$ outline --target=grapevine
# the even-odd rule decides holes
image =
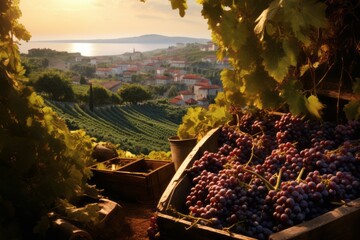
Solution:
[[[0,208],[5,210],[0,214],[0,239],[42,239],[51,221],[48,217],[48,213],[55,210],[58,203],[70,201],[85,193],[85,189],[91,189],[86,183],[91,174],[89,167],[94,163],[91,157],[92,145],[92,139],[81,130],[72,132],[67,128],[65,123],[52,109],[45,105],[43,99],[23,84],[24,78],[24,69],[20,62],[20,55],[17,40],[29,41],[30,35],[18,20],[21,15],[19,8],[19,0],[5,0],[0,2],[0,130]],[[95,218],[97,213],[93,215],[86,215],[89,220]]]
[[[228,59],[232,67],[222,70],[221,79],[225,95],[224,97],[226,104],[213,104],[209,110],[189,110],[178,132],[180,137],[189,132],[202,135],[208,131],[207,123],[212,122],[214,127],[219,126],[232,118],[225,114],[221,122],[217,121],[218,117],[207,116],[206,111],[213,112],[228,111],[232,109],[252,108],[273,111],[290,112],[295,115],[309,115],[320,119],[324,117],[336,121],[360,119],[360,78],[359,53],[360,29],[359,12],[360,6],[357,0],[311,0],[307,1],[297,0],[284,1],[280,0],[242,0],[238,1],[220,0],[197,0],[202,6],[202,15],[207,22],[212,35],[212,41],[218,46],[217,55],[218,60]],[[187,8],[187,0],[171,0],[171,7],[178,10],[182,18]],[[335,104],[329,98],[335,98]],[[189,124],[191,119],[193,124]]]

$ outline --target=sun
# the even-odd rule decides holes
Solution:
[[[74,52],[79,52],[84,56],[92,56],[94,51],[93,46],[91,43],[72,43],[71,46],[71,51]]]

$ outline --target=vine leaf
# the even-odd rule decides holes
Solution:
[[[267,22],[273,19],[276,14],[280,8],[280,5],[281,7],[283,1],[281,0],[276,0],[272,2],[271,2],[268,8],[263,11],[260,15],[255,21],[255,23],[257,23],[254,29],[254,32],[258,35],[260,35],[260,40],[263,40],[264,36],[264,32]]]
[[[179,11],[179,15],[182,17],[186,16],[185,15],[185,11],[187,8],[187,0],[168,0],[172,3],[171,4],[173,10],[178,9]],[[146,0],[140,0],[140,2],[146,2]]]
[[[353,87],[353,93],[356,94],[360,94],[360,78],[356,78],[354,83],[353,84],[352,89]]]
[[[289,21],[290,25],[295,36],[303,43],[308,46],[311,41],[309,31],[312,27],[315,28],[325,27],[327,22],[326,15],[325,17],[326,4],[315,0],[302,1],[298,0],[283,1],[283,18]]]
[[[344,106],[344,111],[346,115],[347,119],[351,120],[355,120],[360,119],[360,101],[351,101]]]
[[[266,44],[265,48],[261,56],[262,56],[263,60],[263,64],[266,70],[268,71],[269,75],[273,77],[277,82],[281,83],[283,78],[288,73],[286,65],[282,66],[283,63],[284,65],[283,59],[285,54],[279,42],[269,40]]]
[[[352,120],[356,120],[360,119],[360,100],[352,100],[344,106],[344,111],[346,115],[347,119]],[[359,95],[360,93],[360,78],[356,78],[354,83],[353,84],[353,92],[355,95]]]
[[[264,50],[262,54],[263,60],[263,64],[265,68],[268,72],[270,76],[274,78],[280,84],[288,74],[289,67],[297,65],[297,56],[300,50],[297,45],[297,41],[293,39],[287,39],[281,42],[270,39],[266,42]]]
[[[298,115],[305,112],[306,110],[305,102],[305,98],[299,90],[300,89],[302,88],[301,83],[295,79],[293,79],[283,83],[283,90],[281,91],[281,95],[286,101],[288,103],[290,112],[296,115]]]
[[[312,95],[308,97],[306,102],[305,103],[306,106],[309,112],[316,117],[320,119],[321,117],[321,111],[325,106],[319,100],[317,96],[313,95]]]
[[[222,37],[223,43],[225,46],[229,46],[235,51],[239,51],[241,47],[245,44],[247,39],[249,35],[249,32],[247,27],[245,23],[241,22],[239,22],[238,18],[236,16],[237,13],[233,11],[226,11],[223,13],[223,17],[221,23],[220,34]]]
[[[173,10],[178,9],[179,11],[179,15],[182,17],[186,16],[185,15],[185,11],[187,8],[187,1],[185,0],[170,0],[172,8]]]

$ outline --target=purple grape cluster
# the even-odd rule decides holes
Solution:
[[[278,118],[261,113],[261,115],[255,114],[242,114],[238,126],[224,126],[221,130],[218,151],[214,153],[205,151],[200,159],[196,160],[187,171],[193,183],[185,204],[192,219],[199,218],[199,223],[219,229],[225,229],[259,239],[267,239],[270,234],[311,219],[353,199],[360,197],[360,122],[351,122],[340,125],[310,121],[300,117],[286,114]]]
[[[149,240],[154,240],[159,239],[160,235],[158,226],[157,221],[157,217],[158,216],[154,215],[150,218],[150,226],[148,227],[147,232]]]

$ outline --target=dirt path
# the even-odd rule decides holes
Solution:
[[[128,202],[110,199],[116,202],[122,207],[119,213],[115,214],[113,218],[107,222],[108,223],[100,235],[95,240],[148,240],[147,234],[147,230],[150,225],[150,218],[156,210],[156,204],[151,204],[132,202]]]

